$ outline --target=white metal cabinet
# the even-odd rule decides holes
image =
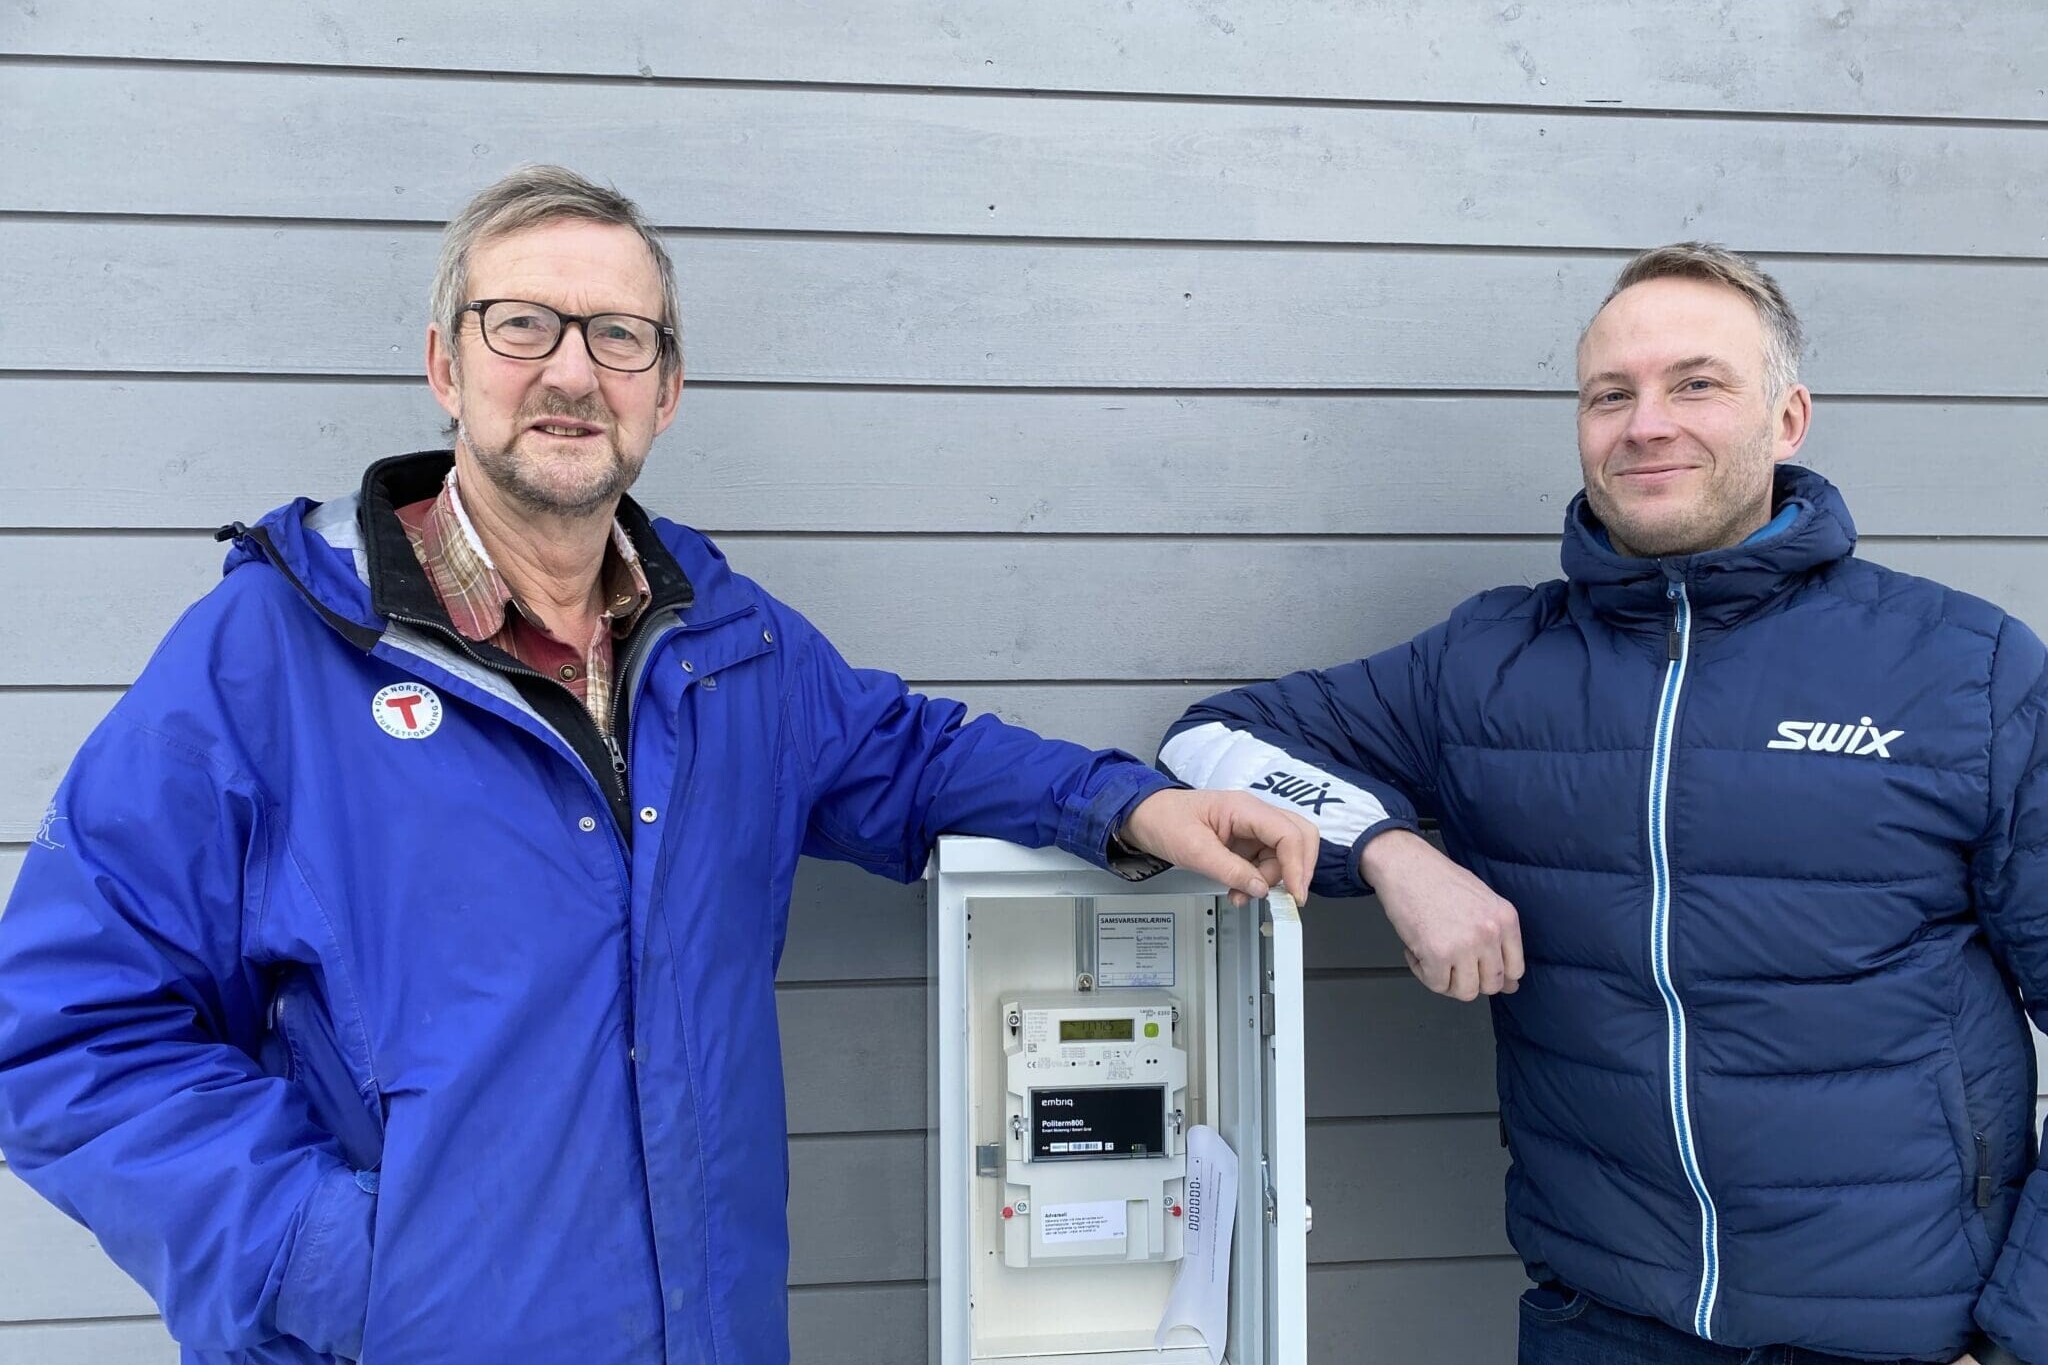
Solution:
[[[930,883],[930,1358],[936,1365],[1207,1365],[1210,1350],[1182,1328],[1155,1350],[1153,1335],[1181,1265],[1179,1228],[1160,1237],[1157,1199],[1172,1205],[1165,1217],[1182,1215],[1173,1181],[1188,1131],[1206,1124],[1237,1154],[1226,1359],[1234,1365],[1306,1365],[1306,1234],[1300,915],[1281,892],[1241,909],[1214,883],[1179,869],[1133,884],[1053,849],[1031,850],[993,840],[943,838],[928,875]],[[1083,1108],[1032,1111],[1087,1100],[1084,1088],[1069,1085],[1099,1066],[1105,1092],[1096,1107],[1104,1129],[1132,1114],[1137,1127],[1098,1132]],[[1058,1088],[1031,1089],[1018,1058],[1027,1033]],[[1031,1205],[1044,1191],[1072,1191],[1083,1202]],[[1166,1104],[1164,1129],[1147,1111]]]

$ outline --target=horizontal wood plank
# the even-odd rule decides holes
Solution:
[[[709,531],[984,532],[1066,534],[1552,534],[1580,483],[1568,395],[1383,396],[1009,393],[686,386],[679,421],[657,445],[634,493],[648,507]],[[441,412],[419,382],[0,376],[0,409],[48,415],[40,457],[0,472],[0,528],[212,528],[304,495],[327,499],[354,488],[372,459],[440,445]],[[1863,534],[2028,535],[2048,527],[2048,404],[1904,402],[1822,396],[1802,458],[1843,487]],[[1972,479],[1957,480],[1943,452],[1970,451]]]
[[[784,983],[854,980],[923,980],[927,972],[926,887],[922,882],[900,884],[845,863],[806,858],[801,862],[792,895],[789,925],[777,979]]]
[[[1504,1230],[1504,1183],[1509,1157],[1499,1141],[1497,1115],[1310,1123],[1307,1134],[1307,1193],[1315,1212],[1315,1229],[1307,1244],[1312,1264],[1512,1254]],[[1323,1033],[1312,1038],[1312,1046],[1326,1049],[1345,1047],[1346,1038]]]
[[[444,222],[479,185],[524,161],[556,161],[628,190],[654,221],[672,227],[784,231],[1635,249],[1659,241],[1705,237],[1760,251],[2013,256],[2048,255],[2048,185],[2014,170],[2040,154],[2041,129],[1784,122],[1762,135],[1754,121],[1202,103],[853,91],[459,80],[182,67],[64,65],[16,67],[0,87],[0,139],[19,149],[0,210]]]
[[[924,1283],[868,1286],[797,1287],[790,1292],[789,1305],[792,1365],[899,1365],[924,1359],[927,1350],[928,1302]]]
[[[1570,389],[1577,334],[1617,271],[1614,257],[1523,253],[1174,247],[686,236],[674,239],[691,373],[710,379],[833,383],[1113,387]],[[11,302],[11,325],[0,337],[0,369],[417,375],[436,235],[431,228],[28,219],[0,222],[0,290]],[[2030,263],[1768,260],[1810,326],[1808,381],[1843,394],[2048,397],[2048,271]]]
[[[1476,1365],[1514,1360],[1519,1296],[1530,1285],[1519,1258],[1503,1257],[1460,1261],[1410,1261],[1311,1268],[1308,1278],[1309,1351],[1314,1365],[1354,1365],[1359,1362],[1402,1362],[1406,1365]]]
[[[921,1132],[927,1127],[927,1000],[923,983],[849,987],[785,986],[777,991],[789,1128],[792,1134]]]
[[[23,1325],[0,1325],[0,1365],[179,1365],[180,1351],[158,1318],[132,1318],[40,1323]]]
[[[43,0],[0,25],[0,52],[212,61],[598,74],[625,77],[1115,91],[1294,98],[2040,119],[2048,116],[2048,98],[2026,56],[2048,46],[2048,25],[2036,7],[2012,0],[1955,10],[1907,4],[1834,8],[1742,0],[1711,9],[1616,0],[1439,0],[1434,5],[1332,5],[1312,0],[1234,0],[1197,6],[1149,0],[1108,8],[1088,0],[1048,0],[1021,6],[998,0],[885,0],[851,12],[812,0],[774,0],[745,7],[666,7],[657,0],[613,0],[573,12],[536,10],[510,25],[488,0],[450,0],[424,9],[395,0],[283,8],[255,0],[218,0],[197,13],[136,0]]]
[[[723,542],[733,566],[801,610],[857,665],[889,667],[907,676],[993,683],[1009,678],[1155,679],[1265,676],[1307,662],[1330,662],[1407,638],[1440,618],[1470,592],[1499,581],[1534,581],[1555,572],[1556,546],[1536,540],[1475,547],[1456,541],[1262,542],[1251,550],[1223,541],[1081,541],[800,538]],[[31,534],[0,536],[0,578],[28,589],[0,602],[0,637],[17,643],[0,662],[0,685],[126,684],[184,608],[218,581],[221,547],[201,535],[127,537]],[[1320,583],[1370,584],[1362,599],[1311,592]],[[1958,561],[1982,557],[1981,547],[1958,547]],[[61,614],[41,606],[61,594],[69,605]],[[73,628],[80,618],[104,624],[88,634]],[[1181,628],[1191,619],[1207,620],[1201,633]],[[875,583],[899,585],[878,596]]]
[[[902,1135],[798,1138],[790,1143],[789,1225],[791,1249],[789,1280],[791,1286],[922,1280],[926,1271],[926,1136],[922,1131]]]
[[[733,566],[799,609],[855,663],[957,684],[1002,683],[1009,679],[1150,682],[1182,679],[1270,677],[1299,667],[1328,665],[1397,644],[1435,623],[1474,592],[1503,583],[1538,583],[1558,575],[1556,542],[1539,538],[1475,542],[1453,539],[1343,540],[1011,539],[734,536],[721,542]],[[221,547],[195,534],[128,536],[24,533],[0,536],[0,579],[23,587],[0,602],[0,637],[16,644],[0,662],[0,686],[126,685],[182,610],[218,581]],[[1863,556],[1985,596],[2037,625],[2048,621],[2048,544],[2040,540],[1952,541],[1868,539]],[[1156,730],[1118,737],[1149,755]],[[74,629],[78,619],[102,623],[90,633]],[[41,604],[65,601],[62,613]]]
[[[39,837],[46,808],[78,748],[121,695],[110,690],[69,692],[0,692],[0,840],[23,842]],[[0,858],[0,873],[10,883],[21,854],[16,853],[12,863]]]
[[[1308,1116],[1313,1119],[1366,1118],[1411,1115],[1483,1115],[1497,1111],[1490,1012],[1483,1002],[1460,1002],[1432,994],[1406,973],[1401,975],[1308,980],[1304,988],[1305,1072]]]

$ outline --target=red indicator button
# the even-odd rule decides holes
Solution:
[[[1171,1215],[1177,1218],[1181,1217],[1183,1212],[1182,1208],[1179,1204],[1175,1204],[1170,1209]]]
[[[1006,1205],[1001,1209],[1001,1217],[1007,1220],[1014,1218],[1015,1212],[1014,1207]],[[1178,1213],[1177,1207],[1175,1212]]]

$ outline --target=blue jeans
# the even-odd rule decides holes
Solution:
[[[1720,1345],[1674,1329],[1658,1321],[1613,1309],[1562,1285],[1548,1284],[1535,1287],[1523,1294],[1519,1310],[1518,1365],[1874,1365],[1806,1348],[1778,1345],[1751,1348]]]

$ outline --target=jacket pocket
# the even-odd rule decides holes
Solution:
[[[1583,1293],[1554,1281],[1532,1287],[1521,1296],[1519,1307],[1523,1316],[1535,1322],[1546,1325],[1560,1325],[1574,1321],[1585,1313],[1592,1301]]]
[[[383,1108],[370,1081],[349,1058],[329,1012],[309,972],[297,968],[282,979],[272,999],[269,1014],[270,1029],[264,1041],[261,1060],[268,1070],[296,1084],[306,1099],[316,1122],[336,1139],[345,1159],[358,1171],[373,1171],[381,1164],[384,1142]]]
[[[354,1362],[360,1358],[368,1307],[376,1201],[360,1181],[339,1170],[331,1170],[309,1196],[286,1254],[275,1306],[276,1329],[322,1353]]]
[[[1953,1049],[1945,1048],[1938,1059],[1936,1078],[1942,1109],[1954,1146],[1961,1186],[1958,1208],[1961,1229],[1980,1277],[1988,1277],[1995,1263],[1996,1252],[1984,1219],[1996,1190],[1994,1153],[1989,1131],[1971,1118],[1959,1060]]]

